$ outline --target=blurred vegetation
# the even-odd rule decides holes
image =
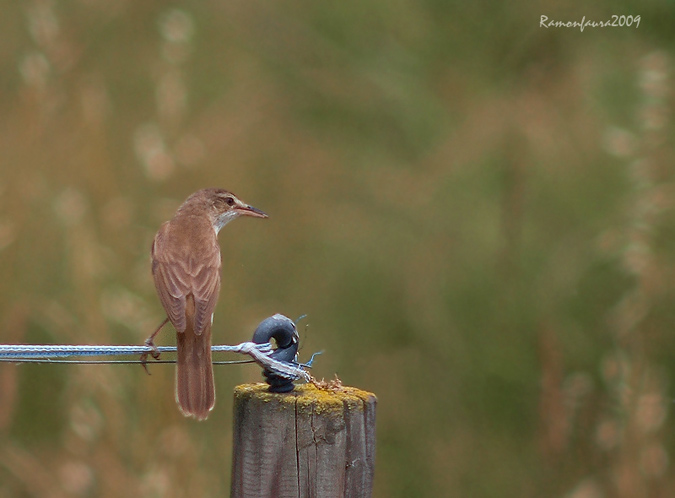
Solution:
[[[269,221],[238,220],[221,233],[224,284],[215,320],[216,343],[247,341],[258,321],[278,311],[292,317],[308,313],[302,355],[325,349],[313,372],[378,394],[376,496],[566,497],[577,498],[672,496],[674,437],[669,429],[675,370],[675,169],[673,107],[675,6],[671,3],[520,2],[500,4],[427,1],[261,2],[119,2],[30,0],[4,3],[0,24],[0,343],[141,343],[163,318],[149,272],[149,246],[156,229],[193,190],[209,186],[225,187],[270,215]],[[229,492],[232,387],[261,378],[257,366],[217,367],[217,407],[206,424],[183,419],[173,401],[173,368],[155,365],[149,378],[140,367],[0,365],[0,497],[43,496],[224,496]],[[607,19],[613,14],[642,15],[640,28],[540,29],[539,15],[562,21]]]

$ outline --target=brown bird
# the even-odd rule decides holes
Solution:
[[[177,332],[176,400],[181,411],[186,416],[205,421],[216,402],[211,355],[211,329],[214,310],[218,299],[221,280],[221,256],[217,236],[223,226],[240,216],[267,218],[265,213],[241,201],[232,193],[222,189],[210,188],[195,192],[180,206],[173,218],[162,225],[154,239],[151,251],[153,276],[158,295],[167,315]],[[145,343],[154,346],[153,339],[161,327]]]

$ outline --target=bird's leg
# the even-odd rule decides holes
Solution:
[[[154,339],[163,327],[168,323],[169,319],[170,318],[166,317],[157,328],[145,341],[145,345],[150,347],[154,350],[150,353],[154,359],[159,359],[160,354],[157,347],[154,343]],[[146,359],[148,354],[149,353],[144,353]]]
[[[145,353],[141,354],[140,360],[143,367],[148,375],[150,374],[147,368],[147,358],[150,354],[155,360],[159,359],[160,355],[157,347],[154,342],[154,339],[161,329],[166,325],[170,318],[166,317],[154,332],[146,339],[144,344],[152,348],[152,351],[149,353]]]

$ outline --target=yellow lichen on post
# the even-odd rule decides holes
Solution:
[[[321,389],[311,384],[296,386],[294,391],[284,394],[269,393],[266,384],[241,385],[235,388],[232,487],[232,497],[289,496],[362,497],[371,495],[375,453],[375,420],[376,398],[373,394],[354,388],[341,386],[334,389]]]

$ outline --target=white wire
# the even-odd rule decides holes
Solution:
[[[7,362],[14,362],[43,360],[48,361],[71,357],[99,357],[108,356],[149,355],[155,351],[162,353],[172,353],[176,351],[176,346],[160,346],[155,349],[146,345],[0,345],[0,361]],[[277,361],[269,356],[273,351],[270,343],[258,344],[251,342],[245,342],[234,346],[224,345],[212,346],[212,353],[229,352],[244,354],[251,356],[256,363],[282,377],[295,380],[300,379],[309,380],[309,375],[300,365]],[[152,360],[147,363],[152,364]]]

